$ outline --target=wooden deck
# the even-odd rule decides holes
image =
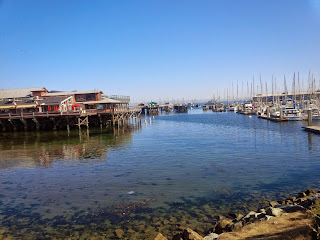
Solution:
[[[320,134],[320,126],[310,126],[306,127],[303,127],[304,130],[310,132]]]

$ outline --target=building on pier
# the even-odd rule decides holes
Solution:
[[[74,110],[76,110],[75,105],[73,101],[72,96],[54,96],[52,97],[47,97],[37,101],[36,102],[39,107],[39,112],[54,112],[52,111],[61,112],[66,112]]]
[[[32,88],[27,89],[16,89],[0,90],[0,121],[0,131],[8,131],[22,129],[26,130],[31,129],[58,129],[65,128],[70,129],[71,126],[78,126],[80,130],[82,124],[88,128],[89,124],[95,126],[99,126],[123,123],[131,118],[135,118],[140,117],[141,109],[130,109],[128,98],[124,101],[108,98],[102,95],[104,93],[100,90],[86,91],[71,91],[73,92],[57,91],[49,92],[44,88]]]
[[[38,87],[34,88],[28,88],[10,89],[0,89],[0,98],[1,100],[20,99],[31,98],[36,97],[40,97],[48,93],[48,90],[46,88],[42,87]]]

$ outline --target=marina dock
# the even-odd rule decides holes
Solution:
[[[264,116],[263,115],[259,115],[258,118],[259,118],[275,122],[281,122],[288,121],[288,120],[284,118],[284,119],[277,118]]]
[[[310,126],[306,127],[303,127],[304,130],[310,132],[320,134],[320,126]]]

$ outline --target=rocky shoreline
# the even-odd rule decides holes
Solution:
[[[208,236],[202,236],[198,233],[190,228],[186,228],[182,226],[176,226],[180,232],[174,235],[171,239],[174,240],[217,240],[223,233],[241,230],[243,227],[252,223],[264,221],[269,221],[274,218],[282,215],[300,211],[301,212],[307,212],[311,207],[320,197],[320,191],[316,191],[312,189],[309,189],[305,191],[298,193],[298,195],[294,197],[290,197],[283,200],[266,202],[266,201],[262,202],[262,208],[260,208],[256,211],[251,211],[244,216],[241,214],[228,213],[228,217],[223,216],[219,216],[217,222],[212,228],[208,230]],[[158,240],[168,240],[168,238],[164,236],[160,233],[156,237],[151,239]]]

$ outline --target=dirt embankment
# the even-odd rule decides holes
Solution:
[[[269,220],[270,221],[263,221],[252,223],[235,232],[229,232],[223,233],[219,236],[219,240],[260,240],[264,239],[273,240],[290,240],[307,240],[311,239],[311,231],[312,220],[311,215],[306,212],[299,211],[292,213],[285,213],[282,215]]]

